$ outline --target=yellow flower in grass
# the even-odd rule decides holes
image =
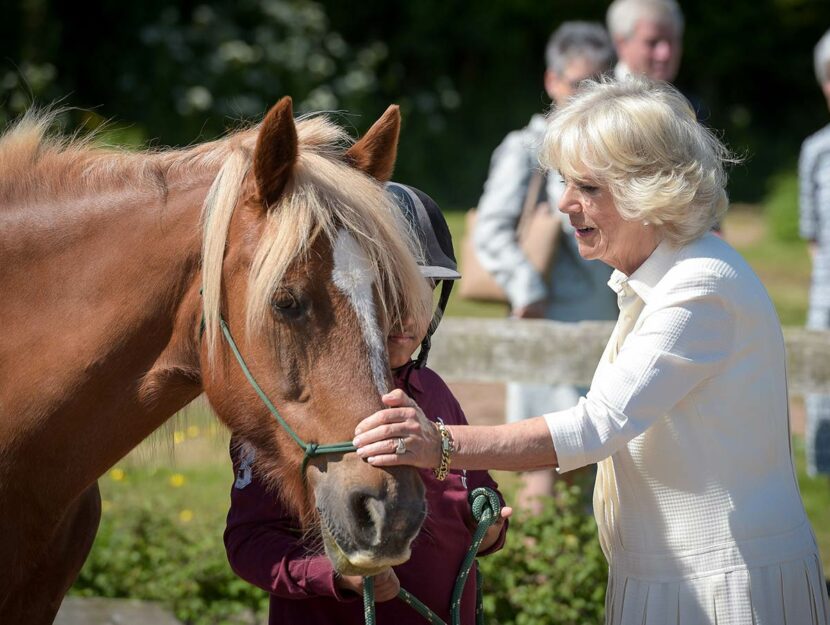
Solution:
[[[117,482],[122,481],[125,477],[125,473],[123,469],[117,468],[113,468],[109,474],[111,479]]]
[[[183,486],[186,480],[185,475],[178,473],[174,473],[176,474],[171,475],[169,479],[169,483],[172,487],[177,488]]]
[[[187,436],[190,438],[194,438],[198,437],[200,433],[200,429],[199,426],[195,425],[190,425],[187,429]]]
[[[106,512],[110,510],[112,507],[112,502],[108,500],[102,498],[101,505],[102,512]]]
[[[175,430],[173,436],[173,440],[175,445],[181,444],[185,439],[186,437],[184,432],[177,430]]]
[[[179,518],[180,522],[185,523],[189,523],[193,518],[193,511],[188,509],[184,509],[179,512]]]

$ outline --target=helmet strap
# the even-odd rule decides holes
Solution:
[[[441,321],[447,305],[454,284],[454,280],[441,280],[441,290],[436,310],[430,323],[425,338],[424,336],[418,356],[415,360],[414,368],[421,368],[425,366],[431,345],[431,338]]]

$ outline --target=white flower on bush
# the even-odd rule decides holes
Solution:
[[[189,88],[185,93],[185,100],[187,108],[192,111],[202,111],[207,110],[213,105],[213,98],[211,93],[206,87],[197,85]]]

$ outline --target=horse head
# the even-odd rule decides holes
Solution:
[[[405,561],[425,514],[424,487],[415,468],[377,469],[344,450],[304,459],[303,443],[323,445],[351,440],[356,423],[382,406],[379,396],[392,388],[385,341],[388,325],[405,314],[428,315],[431,299],[417,268],[411,241],[381,183],[390,178],[395,159],[400,123],[398,107],[390,107],[361,140],[347,148],[342,130],[320,116],[294,122],[291,99],[285,98],[273,107],[259,127],[254,150],[239,149],[228,157],[205,201],[202,281],[205,333],[200,355],[205,393],[222,421],[256,450],[255,469],[299,515],[307,529],[318,522],[326,551],[340,573],[368,574]],[[281,426],[265,402],[270,401],[288,427]],[[266,397],[265,401],[246,377],[245,368]]]

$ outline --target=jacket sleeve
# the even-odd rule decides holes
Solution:
[[[548,293],[548,287],[543,278],[529,261],[519,246],[516,234],[516,226],[524,204],[533,168],[538,167],[533,146],[526,145],[529,139],[524,132],[518,131],[509,134],[493,153],[489,173],[478,206],[478,214],[473,238],[477,256],[482,265],[504,290],[512,307],[517,308],[545,299]]]
[[[494,490],[498,496],[502,508],[506,503],[497,483],[491,476],[488,471],[478,470],[468,470],[466,474],[468,491],[472,493],[476,488],[485,487]],[[437,374],[434,374],[439,380],[447,394],[446,411],[446,416],[442,418],[447,425],[465,425],[469,424],[461,407],[454,395]],[[478,553],[479,556],[488,555],[499,550],[504,546],[509,520],[507,520],[503,525],[496,541],[488,548]]]
[[[655,299],[655,304],[643,310],[644,317],[640,326],[626,338],[614,362],[598,369],[587,396],[573,408],[544,415],[551,433],[561,473],[607,458],[669,412],[700,383],[722,371],[727,364],[732,353],[735,330],[735,315],[718,288],[719,277],[696,274],[677,280]]]
[[[311,552],[301,539],[302,535],[297,519],[289,512],[274,494],[268,492],[257,476],[253,464],[253,449],[243,444],[238,451],[231,451],[237,478],[231,490],[231,501],[224,537],[226,552],[231,567],[239,577],[272,594],[289,599],[299,599],[323,596],[345,600],[356,599],[350,592],[341,594],[335,583],[335,573],[326,555]]]
[[[802,238],[811,241],[817,240],[819,229],[819,217],[816,199],[817,186],[816,181],[816,173],[821,160],[821,154],[814,141],[808,139],[803,143],[800,153],[798,167],[799,193],[799,232]]]

